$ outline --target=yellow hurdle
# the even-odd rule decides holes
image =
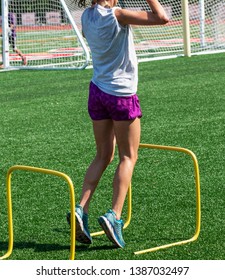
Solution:
[[[57,171],[29,166],[17,165],[10,168],[7,173],[7,195],[8,217],[8,231],[9,233],[8,250],[4,256],[0,257],[0,260],[8,258],[11,254],[13,249],[13,223],[12,210],[11,187],[11,175],[14,170],[22,170],[47,174],[54,175],[63,178],[68,183],[70,190],[70,199],[71,221],[71,233],[70,256],[70,260],[75,260],[75,241],[76,237],[75,228],[75,200],[74,187],[72,182],[70,178],[65,174]],[[194,166],[195,177],[196,197],[196,223],[195,234],[189,239],[167,244],[139,251],[134,252],[135,255],[142,254],[159,250],[179,245],[181,245],[197,240],[200,232],[201,216],[200,189],[200,183],[199,168],[197,159],[194,153],[188,149],[179,147],[158,145],[148,144],[140,144],[140,148],[144,148],[166,150],[180,152],[187,154],[192,158]],[[128,201],[127,217],[124,226],[124,230],[130,224],[132,211],[132,193],[131,184],[130,184],[127,197]],[[91,236],[96,236],[104,234],[104,231],[100,231],[92,233],[91,232]]]
[[[57,176],[63,178],[68,183],[70,191],[70,199],[71,221],[71,236],[70,251],[70,255],[69,259],[74,261],[75,257],[75,241],[76,237],[75,224],[75,202],[74,187],[72,181],[69,176],[63,173],[57,171],[46,169],[28,166],[18,165],[17,165],[10,167],[7,173],[7,196],[8,218],[8,235],[9,233],[8,248],[6,254],[1,257],[0,256],[0,260],[8,258],[12,253],[13,249],[13,221],[12,208],[11,187],[11,176],[13,171],[17,170],[21,170],[42,173]]]
[[[198,237],[200,232],[201,217],[201,213],[200,192],[200,183],[199,168],[197,159],[194,153],[191,151],[185,148],[169,146],[158,145],[148,144],[140,144],[140,148],[158,149],[163,150],[167,150],[179,152],[182,152],[189,155],[192,158],[194,166],[195,177],[196,197],[196,223],[195,234],[189,239],[163,245],[147,249],[134,252],[134,254],[138,255],[139,254],[143,254],[149,252],[153,252],[161,249],[165,249],[171,247],[184,244],[197,240]]]

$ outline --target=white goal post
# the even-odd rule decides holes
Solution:
[[[2,44],[0,53],[5,67],[11,68],[34,69],[81,69],[91,64],[91,58],[89,50],[85,40],[81,34],[81,15],[84,9],[79,7],[74,0],[2,0],[2,19],[0,19],[0,28],[2,31]],[[139,62],[153,60],[165,59],[180,56],[190,56],[194,54],[201,54],[221,52],[225,52],[225,0],[159,0],[165,9],[171,21],[167,25],[159,26],[132,26],[136,50]],[[27,58],[27,66],[22,65],[22,61],[18,54],[12,51],[12,46],[8,46],[8,5],[13,11],[17,28],[17,46]],[[135,10],[145,10],[149,8],[145,0],[118,0],[119,7]]]

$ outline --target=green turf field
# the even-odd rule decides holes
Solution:
[[[125,250],[115,249],[105,236],[94,237],[94,244],[89,247],[77,244],[76,249],[76,259],[83,260],[116,259],[140,260],[144,259],[165,260],[224,260],[225,245],[224,240],[225,224],[224,220],[225,200],[225,147],[224,143],[225,135],[225,59],[224,54],[218,54],[143,63],[139,65],[139,96],[143,111],[141,143],[180,146],[192,150],[198,158],[200,170],[202,219],[200,236],[198,240],[190,244],[137,256],[132,252],[189,238],[195,233],[195,188],[192,161],[188,156],[175,152],[141,149],[132,182],[132,222],[124,232],[126,244]],[[76,199],[78,200],[85,171],[94,154],[94,142],[91,123],[87,111],[88,84],[92,74],[92,70],[80,71],[22,71],[0,72],[0,206],[0,256],[6,252],[8,243],[6,199],[6,174],[9,167],[17,164],[34,166],[61,171],[70,176],[75,186]],[[12,177],[12,188],[14,231],[14,249],[10,259],[15,260],[69,259],[70,230],[66,222],[65,216],[69,208],[69,188],[63,180],[52,176],[26,172],[16,171]],[[92,232],[99,230],[97,218],[111,207],[111,183],[118,156],[106,171],[93,198],[90,210],[90,228]],[[124,218],[126,218],[127,206],[124,207]]]

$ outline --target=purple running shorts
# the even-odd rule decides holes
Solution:
[[[92,120],[98,120],[111,119],[117,121],[128,120],[132,120],[136,118],[142,118],[142,113],[137,94],[130,96],[121,97],[108,94],[102,91],[91,81],[89,89],[88,110],[90,116]]]

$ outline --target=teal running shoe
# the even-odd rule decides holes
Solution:
[[[89,231],[88,226],[88,215],[83,212],[83,210],[82,206],[78,205],[76,205],[75,213],[76,221],[76,240],[81,243],[86,244],[92,244],[92,238]],[[70,217],[71,215],[69,211],[66,216],[68,224],[70,225]]]
[[[125,244],[124,239],[123,241],[122,231],[124,224],[122,220],[118,220],[117,221],[115,212],[113,210],[109,210],[105,215],[99,217],[98,221],[104,231],[109,239],[109,240],[113,242],[117,247],[124,248]]]

